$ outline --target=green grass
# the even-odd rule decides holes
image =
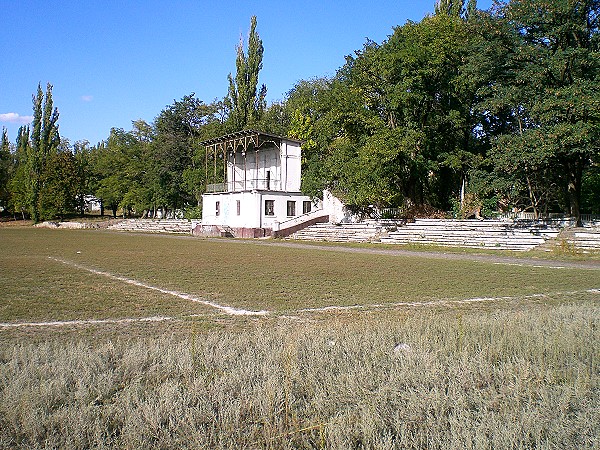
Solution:
[[[424,257],[346,253],[315,249],[289,248],[223,240],[206,240],[189,237],[120,234],[100,231],[9,228],[0,230],[3,251],[0,260],[0,280],[6,289],[0,308],[0,320],[52,320],[80,318],[133,317],[156,315],[175,315],[208,313],[206,307],[87,272],[49,259],[55,257],[167,289],[181,291],[231,306],[286,313],[305,308],[431,301],[446,299],[466,299],[476,297],[517,297],[536,294],[560,295],[565,292],[582,291],[600,287],[600,271],[573,268],[559,269],[487,263],[464,260],[442,260]]]
[[[361,248],[381,250],[406,250],[412,252],[432,252],[452,254],[475,255],[501,256],[520,257],[535,259],[540,259],[570,261],[600,261],[600,250],[582,250],[566,244],[556,246],[550,251],[534,249],[526,252],[519,252],[508,250],[501,250],[486,248],[459,247],[417,243],[405,244],[360,243],[356,242],[342,243],[322,241],[301,241],[301,245],[307,245],[317,247],[340,247]]]

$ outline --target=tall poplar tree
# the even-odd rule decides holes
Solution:
[[[237,47],[236,70],[235,78],[230,74],[228,75],[229,89],[225,102],[230,111],[230,121],[234,132],[242,130],[250,124],[259,120],[266,107],[266,97],[267,89],[264,84],[258,89],[258,81],[259,73],[262,68],[262,62],[264,50],[262,41],[256,31],[257,17],[252,15],[250,33],[248,39],[248,50],[245,54],[242,40]]]
[[[6,128],[3,128],[2,133],[2,137],[0,143],[0,206],[3,210],[7,208],[9,195],[9,177],[11,165],[11,157],[9,140]]]
[[[34,222],[40,221],[40,207],[39,203],[45,165],[51,153],[56,151],[60,143],[60,139],[57,122],[59,116],[58,109],[53,107],[52,92],[52,85],[47,83],[45,98],[40,84],[38,84],[37,94],[33,96],[33,115],[30,151],[27,158],[27,162],[30,179],[28,201],[31,217]]]
[[[23,126],[19,128],[16,143],[16,152],[14,158],[14,164],[9,183],[10,198],[9,207],[15,215],[19,212],[24,220],[25,214],[29,208],[28,197],[29,199],[28,191],[30,186],[27,160],[30,152],[30,139],[29,141],[30,131],[29,126]]]

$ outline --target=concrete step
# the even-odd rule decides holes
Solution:
[[[191,233],[192,225],[191,221],[186,220],[168,219],[161,219],[157,220],[149,219],[126,219],[108,227],[109,230],[135,232],[158,233]]]
[[[400,227],[393,231],[386,231],[385,227],[378,223],[330,224],[320,224],[309,227],[290,236],[291,239],[313,240],[343,242],[374,242],[403,244],[416,243],[450,246],[519,250],[530,250],[557,236],[560,230],[541,225],[520,224],[498,220],[483,221],[477,220],[454,220],[418,219],[412,222]]]

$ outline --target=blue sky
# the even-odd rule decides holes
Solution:
[[[142,1],[0,0],[1,21],[0,52],[2,59],[0,74],[0,127],[6,127],[13,143],[20,125],[31,120],[32,96],[40,82],[53,84],[54,104],[60,111],[60,134],[73,142],[86,139],[94,144],[107,137],[111,127],[130,129],[132,120],[142,119],[151,122],[165,106],[193,92],[206,103],[227,95],[227,74],[235,71],[235,49],[241,37],[247,38],[251,15],[257,15],[259,33],[265,49],[260,81],[268,86],[268,103],[282,99],[298,80],[334,74],[344,63],[344,56],[362,47],[367,38],[380,42],[408,20],[418,21],[433,11],[434,0],[314,1],[188,1],[148,0]],[[490,7],[491,0],[479,0],[479,7],[483,9]]]

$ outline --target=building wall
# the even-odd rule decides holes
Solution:
[[[234,228],[273,228],[275,223],[280,223],[303,214],[303,201],[310,201],[310,197],[297,193],[269,191],[249,191],[245,192],[235,192],[211,194],[203,194],[202,225],[222,225]],[[265,209],[266,201],[273,201],[273,215],[267,215]],[[288,201],[295,202],[295,216],[288,216]],[[237,213],[237,201],[240,201],[240,214]],[[219,202],[219,214],[217,215],[217,202]],[[318,206],[311,205],[312,210]]]
[[[261,205],[261,219],[262,223],[261,227],[275,229],[275,222],[280,223],[303,214],[303,201],[311,201],[310,197],[302,195],[301,193],[277,192],[266,192],[262,194]],[[267,215],[265,209],[266,201],[273,201],[274,207],[274,215]],[[295,214],[291,216],[288,216],[288,201],[295,203]],[[316,208],[313,204],[311,208]]]
[[[299,192],[301,183],[301,149],[298,143],[283,140],[280,149],[275,146],[262,148],[257,152],[251,150],[244,155],[240,152],[228,156],[227,178],[229,191],[251,190],[253,189],[278,191]],[[271,173],[269,187],[264,183],[268,179],[267,172]]]
[[[235,157],[229,154],[227,171],[228,191],[234,191],[258,189],[264,190],[267,189],[265,182],[267,178],[267,172],[270,172],[270,182],[269,190],[282,190],[281,179],[281,170],[279,149],[272,147],[266,149],[262,149],[258,152],[250,151],[244,156],[241,152],[236,152]]]
[[[282,178],[284,185],[284,191],[299,192],[301,187],[301,148],[299,143],[284,141],[282,144],[281,156],[282,172]]]
[[[332,194],[328,189],[323,192],[323,208],[325,212],[329,215],[329,221],[333,223],[349,223],[354,222],[360,220],[354,217],[352,213],[345,207],[344,203]]]
[[[261,147],[258,152],[250,150],[244,155],[240,152],[228,155],[227,170],[227,192],[203,194],[202,226],[214,225],[227,226],[232,228],[263,229],[271,229],[276,225],[303,214],[303,202],[311,200],[300,193],[301,179],[301,148],[299,143],[282,139],[280,148],[274,145]],[[273,215],[265,214],[266,201],[273,202]],[[288,202],[295,202],[295,214],[288,217]],[[266,183],[267,177],[271,182]],[[238,211],[238,201],[240,206]]]

